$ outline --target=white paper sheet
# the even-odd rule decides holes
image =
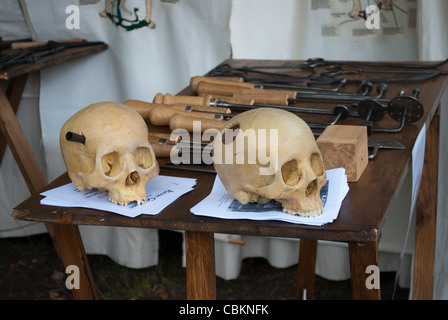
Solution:
[[[132,202],[126,206],[122,206],[114,204],[108,200],[108,192],[100,192],[96,189],[79,191],[73,182],[54,189],[41,193],[45,198],[41,200],[41,204],[46,205],[69,207],[82,207],[108,211],[130,217],[135,217],[141,214],[151,215],[155,215],[159,213],[166,207],[184,194],[192,190],[196,184],[196,179],[174,177],[159,175],[149,181],[146,187],[147,193],[147,202],[139,206]]]
[[[412,175],[413,179],[412,184],[411,212],[411,216],[413,211],[417,200],[418,192],[420,188],[420,185],[423,168],[426,142],[426,124],[424,124],[414,144],[412,152]]]
[[[332,222],[337,218],[341,204],[349,189],[344,168],[327,170],[327,184],[321,189],[321,197],[324,203],[324,211],[321,215],[314,217],[305,217],[295,216],[282,212],[281,203],[273,201],[265,205],[261,205],[254,203],[250,203],[246,205],[242,205],[227,193],[224,186],[217,175],[211,194],[191,209],[192,214],[227,219],[273,220],[277,220],[294,223],[320,226]]]

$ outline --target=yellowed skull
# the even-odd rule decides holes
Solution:
[[[214,166],[218,175],[229,194],[243,204],[251,202],[265,203],[273,199],[282,203],[283,211],[289,214],[304,216],[317,216],[323,212],[323,206],[320,196],[320,190],[326,182],[326,173],[320,151],[317,146],[313,133],[307,124],[295,114],[280,109],[268,108],[262,108],[244,112],[234,117],[221,129],[214,142]]]
[[[110,201],[123,206],[135,200],[139,206],[146,202],[146,188],[147,182],[159,174],[159,167],[152,147],[148,141],[148,131],[145,121],[134,109],[122,104],[111,102],[101,102],[87,106],[75,114],[65,122],[60,133],[60,144],[62,155],[69,175],[72,181],[80,190],[96,188],[101,191],[108,191]]]

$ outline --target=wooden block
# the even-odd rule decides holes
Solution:
[[[362,174],[368,163],[368,145],[367,130],[365,126],[333,125],[326,128],[317,140],[317,144],[323,156],[324,164],[326,169],[330,169],[343,167],[346,171],[348,182],[354,182],[358,181]]]

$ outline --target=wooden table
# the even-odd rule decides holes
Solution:
[[[45,56],[33,63],[28,63],[11,66],[0,71],[0,80],[9,81],[6,95],[1,85],[0,89],[0,131],[2,135],[0,137],[0,162],[3,157],[7,145],[9,146],[29,189],[31,193],[35,193],[48,184],[40,168],[23,131],[16,117],[16,114],[27,79],[29,73],[66,62],[74,59],[83,57],[103,51],[107,48],[107,44],[98,44],[90,46],[65,49]],[[57,234],[61,233],[74,234],[70,237],[80,239],[77,229],[66,225],[58,225],[46,224],[47,229],[53,240],[60,238]],[[54,241],[55,246],[60,256],[67,255],[66,247],[63,242]]]
[[[15,208],[12,215],[16,219],[45,222],[57,226],[71,227],[72,233],[57,233],[57,241],[72,247],[72,251],[82,256],[71,255],[63,261],[66,266],[72,263],[81,267],[81,288],[74,293],[76,298],[97,298],[82,244],[77,237],[74,242],[72,236],[79,233],[77,225],[118,226],[179,230],[186,231],[185,245],[187,282],[187,298],[192,299],[216,299],[214,259],[214,233],[222,233],[261,236],[301,238],[298,272],[298,293],[305,287],[311,297],[313,290],[317,240],[347,242],[349,247],[352,289],[353,299],[380,299],[380,289],[366,289],[366,268],[370,265],[379,266],[378,255],[378,245],[388,209],[395,198],[410,168],[412,147],[424,123],[427,127],[425,161],[420,191],[417,203],[413,299],[432,299],[434,259],[437,183],[438,145],[439,137],[438,108],[447,83],[446,77],[441,76],[423,82],[389,84],[389,89],[384,98],[392,99],[401,88],[409,95],[416,86],[421,89],[420,100],[426,109],[424,115],[419,121],[406,125],[401,133],[373,134],[402,142],[407,150],[381,150],[375,159],[370,161],[359,182],[349,184],[350,190],[343,202],[338,218],[332,223],[319,227],[272,221],[226,220],[192,215],[188,210],[209,194],[215,178],[214,174],[161,169],[161,174],[197,178],[197,184],[194,190],[180,198],[156,216],[143,216],[128,218],[112,213],[82,208],[66,208],[40,205],[41,196],[36,193]],[[297,61],[272,61],[228,60],[234,66],[269,64],[293,64]],[[43,189],[50,189],[69,182],[68,176],[64,174]],[[386,116],[378,125],[389,128],[397,126],[397,122]],[[193,95],[192,89],[186,88],[180,95]],[[322,108],[333,109],[333,104],[318,104]],[[323,121],[320,117],[313,120]]]

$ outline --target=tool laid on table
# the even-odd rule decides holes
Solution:
[[[322,58],[311,58],[306,60],[306,64],[309,64],[314,67],[319,66],[327,66],[331,65],[346,66],[369,67],[399,68],[412,69],[434,69],[443,66],[448,63],[448,59],[438,62],[430,64],[401,63],[385,62],[375,62],[353,61],[342,61],[326,60]]]
[[[33,47],[41,47],[48,46],[49,42],[60,43],[67,43],[86,42],[86,39],[76,38],[74,39],[61,40],[51,41],[28,41],[26,40],[28,39],[3,42],[3,40],[0,44],[0,50],[10,49],[12,50],[16,50],[28,48]]]
[[[159,103],[153,103],[137,100],[127,100],[124,104],[131,107],[135,110],[145,119],[149,119],[149,117],[151,110],[158,107],[162,107],[169,108],[180,111],[184,111],[188,112],[193,111],[209,111],[223,113],[231,113],[230,109],[218,107],[216,108],[209,107],[205,105],[194,105],[196,104],[191,105],[186,103],[179,104]]]
[[[10,50],[11,49],[13,44],[16,43],[28,43],[32,42],[32,40],[31,38],[27,38],[10,40],[3,40],[1,36],[0,39],[0,51],[6,50]]]
[[[215,99],[211,99],[205,106],[209,106],[209,109],[203,111],[210,111],[212,112],[224,109],[229,110],[232,108],[237,109],[253,109],[265,107],[275,108],[284,110],[289,111],[295,113],[309,113],[316,114],[335,115],[340,112],[344,112],[344,116],[359,117],[358,113],[350,112],[348,111],[347,107],[338,106],[331,110],[313,108],[282,105],[253,103],[249,104],[239,103],[233,103],[219,100]],[[181,101],[187,101],[190,96],[175,96],[176,100],[173,102],[180,103],[184,103]],[[157,93],[158,101],[163,101],[164,104],[169,104],[169,102],[165,102],[163,98],[160,100],[163,95]],[[196,97],[198,98],[197,103],[201,102],[201,97]],[[164,96],[170,96],[168,93]],[[195,108],[194,104],[191,108]],[[220,109],[213,109],[218,108]]]
[[[276,96],[279,100],[283,100],[284,104],[299,102],[307,102],[302,99],[313,99],[316,103],[320,100],[336,100],[340,103],[361,101],[367,98],[365,95],[358,95],[326,94],[309,92],[305,93],[295,90],[264,89],[261,85],[250,87],[248,83],[218,83],[214,82],[200,81],[198,84],[196,93],[199,95],[213,95],[232,96],[235,94],[240,94],[244,93],[249,94],[253,94],[256,102],[257,96],[268,97],[272,98]],[[370,97],[380,102],[388,102],[388,100],[375,97]]]
[[[314,65],[307,63],[298,65],[290,66],[284,65],[280,67],[278,66],[253,66],[234,67],[229,64],[222,64],[218,66],[211,70],[208,74],[210,76],[222,76],[226,74],[229,75],[234,76],[238,73],[245,73],[243,74],[252,73],[259,74],[277,77],[282,77],[287,78],[291,81],[301,81],[299,80],[311,77],[316,70]],[[262,71],[269,69],[302,69],[307,70],[310,72],[303,75],[297,75],[282,73],[284,74],[276,73],[277,72]]]
[[[8,67],[20,64],[31,63],[35,62],[45,56],[65,49],[79,47],[91,46],[100,44],[104,44],[104,42],[98,41],[86,41],[82,39],[72,39],[74,40],[61,41],[59,42],[50,40],[45,43],[39,43],[36,45],[19,49],[13,50],[0,58],[0,70],[4,69]]]
[[[179,139],[174,140],[170,140],[170,137],[165,138],[157,136],[153,133],[149,133],[148,140],[151,144],[154,150],[155,155],[158,157],[169,157],[172,152],[176,152],[179,146],[183,148],[190,147],[195,149],[200,148],[204,148],[208,143],[203,142],[199,142],[192,140],[186,140],[186,141]]]
[[[382,119],[383,113],[380,107],[387,109],[393,119],[401,123],[399,127],[388,129],[378,129],[378,132],[400,132],[403,128],[405,122],[413,122],[418,120],[422,117],[424,110],[423,105],[418,101],[416,93],[413,97],[407,97],[402,94],[392,99],[369,99],[358,96],[346,97],[326,95],[302,95],[301,98],[289,98],[295,96],[297,92],[288,92],[264,89],[247,89],[239,84],[229,83],[210,83],[203,81],[199,81],[196,88],[198,94],[212,94],[229,95],[233,92],[244,92],[249,95],[252,94],[255,101],[259,100],[259,96],[268,97],[277,105],[281,105],[285,106],[291,102],[305,101],[319,103],[332,103],[359,102],[351,106],[358,107],[358,112],[365,121],[362,125],[368,125],[370,129],[372,122],[376,122]],[[267,104],[255,103],[254,106],[263,107],[276,107],[271,104]],[[216,101],[214,106],[224,106],[224,104]],[[284,107],[285,110],[294,112],[293,107],[288,108]],[[225,105],[230,108],[233,105]],[[299,109],[294,109],[299,113]]]
[[[317,94],[328,94],[334,96],[366,96],[371,91],[373,84],[368,82],[360,83],[354,92],[340,92],[336,89],[328,89],[308,87],[276,84],[262,84],[249,82],[245,82],[243,77],[237,78],[239,77],[215,77],[195,76],[190,78],[190,86],[194,92],[198,93],[198,86],[200,82],[219,84],[225,85],[228,84],[234,84],[249,89],[262,89],[283,90],[294,91],[299,94],[308,94],[312,93]],[[374,98],[380,98],[386,91],[388,85],[383,83],[377,86],[377,91],[378,95]]]
[[[402,150],[406,149],[404,145],[394,140],[374,137],[369,137],[368,140],[368,146],[369,148],[373,148],[373,152],[369,155],[369,159],[373,159],[377,156],[379,149],[391,149]]]

